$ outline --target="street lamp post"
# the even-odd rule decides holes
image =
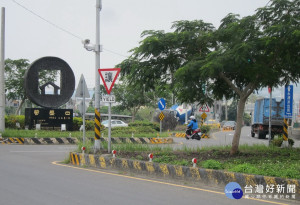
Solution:
[[[5,30],[5,9],[6,8],[2,7],[1,12],[1,32],[0,51],[0,132],[6,131],[5,130],[5,79],[4,75],[5,57],[4,53],[5,51],[5,45],[4,47],[5,41],[5,36],[4,38]]]
[[[102,48],[100,45],[100,12],[102,8],[102,0],[96,0],[96,41],[95,45],[90,44],[90,40],[88,39],[82,41],[84,45],[84,49],[85,48],[89,51],[94,51],[95,53],[95,139],[94,150],[95,152],[99,151],[101,147],[100,138],[100,77],[98,71],[100,67],[100,52],[102,52]]]

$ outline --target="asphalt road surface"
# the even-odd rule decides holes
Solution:
[[[288,204],[285,202],[273,202],[262,200],[245,199],[235,200],[227,198],[224,193],[224,187],[216,188],[212,188],[205,186],[194,186],[185,183],[181,184],[154,179],[149,179],[106,170],[82,168],[56,163],[53,161],[62,161],[68,156],[68,152],[74,149],[74,146],[56,145],[0,145],[0,205],[67,205],[84,204],[88,205],[99,204],[106,205],[115,204],[129,205],[136,204],[147,204],[151,205],[164,204],[180,205],[203,204],[207,205],[224,204],[240,204],[247,205],[253,204],[257,205],[262,204]]]
[[[184,147],[197,148],[205,147],[210,146],[223,146],[227,145],[231,146],[234,133],[234,131],[220,131],[211,134],[211,138],[207,139],[201,139],[200,141],[196,140],[187,140],[184,138],[174,138],[174,141],[176,144],[172,146],[176,149],[180,149]],[[268,138],[268,134],[266,139],[258,139],[257,136],[253,138],[250,135],[251,126],[246,126],[242,128],[242,130],[240,138],[240,145],[247,144],[249,145],[260,144],[268,145],[269,143]],[[295,142],[294,147],[300,147],[300,141],[295,139],[294,140]]]

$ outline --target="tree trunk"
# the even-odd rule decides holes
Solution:
[[[244,110],[247,98],[243,97],[240,97],[238,104],[237,113],[237,121],[236,128],[233,139],[232,143],[231,152],[230,150],[230,155],[233,155],[237,153],[239,145],[239,143],[241,132],[242,127],[243,119]]]
[[[19,115],[18,114],[23,105],[25,101],[25,99],[22,99],[20,104],[17,109],[15,113],[15,115]]]
[[[133,108],[131,114],[132,112],[132,122],[136,121],[135,120],[135,118],[137,111],[140,109],[135,107]]]

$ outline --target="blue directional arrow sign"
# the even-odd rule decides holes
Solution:
[[[158,107],[161,111],[165,109],[166,105],[166,103],[164,99],[162,97],[158,102]]]
[[[293,114],[293,85],[287,85],[289,86],[285,86],[285,108],[284,106],[285,114],[284,112],[285,118],[292,118]]]

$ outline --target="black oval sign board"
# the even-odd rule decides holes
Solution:
[[[63,60],[59,58],[55,57],[42,57],[31,64],[27,70],[25,74],[25,79],[24,81],[25,85],[25,89],[27,97],[34,103],[42,107],[52,108],[56,108],[68,102],[74,92],[75,86],[75,77],[73,72],[70,66]],[[56,71],[61,74],[59,80],[61,85],[56,85],[55,82],[46,82],[40,86],[40,73],[47,71]],[[52,93],[48,93],[46,88],[46,87],[52,86]]]

